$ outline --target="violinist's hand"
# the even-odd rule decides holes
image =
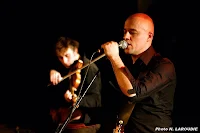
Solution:
[[[101,45],[101,46],[104,50],[104,52],[108,58],[109,59],[114,59],[114,58],[119,56],[119,44],[117,42],[111,41],[109,42],[107,42]]]
[[[52,69],[51,71],[50,69],[50,82],[54,85],[58,84],[63,78],[62,78],[60,73],[57,71]]]
[[[64,97],[67,102],[71,102],[72,100],[72,93],[68,90],[67,90],[64,95]]]
[[[67,90],[64,95],[65,100],[68,102],[72,102],[73,107],[76,103],[77,99],[77,95],[76,94],[72,95],[72,93],[68,90]],[[78,105],[77,108],[79,107]]]

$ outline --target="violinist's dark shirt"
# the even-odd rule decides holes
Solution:
[[[80,103],[79,105],[79,109],[83,110],[84,116],[82,120],[78,122],[83,122],[86,124],[95,123],[95,118],[94,117],[99,114],[95,114],[96,110],[98,110],[99,107],[101,107],[101,90],[102,86],[101,81],[101,75],[99,71],[98,72],[99,69],[95,63],[91,63],[90,65],[81,70],[81,81],[79,85],[79,86],[75,92],[78,95],[81,90],[80,97],[83,96]],[[52,86],[51,90],[52,98],[50,95],[50,108],[57,108],[65,106],[68,107],[72,104],[71,103],[67,103],[65,99],[64,98],[64,94],[69,87],[70,85],[69,86],[70,79],[68,78],[64,79],[66,80],[61,81],[58,85],[54,86]],[[69,73],[69,69],[63,67],[61,63],[57,62],[57,64],[53,67],[50,69],[54,69],[61,73],[62,77],[67,75]],[[80,59],[83,61],[83,66],[89,63],[89,59],[84,56]],[[84,92],[85,94],[83,97]],[[87,76],[86,73],[87,71]],[[89,66],[89,70],[88,68]],[[94,82],[93,80],[94,78]]]

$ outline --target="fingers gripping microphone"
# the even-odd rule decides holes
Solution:
[[[118,44],[119,48],[124,49],[126,49],[128,45],[128,43],[124,40],[122,40],[118,43],[119,45]],[[102,52],[102,50],[100,49],[98,49],[98,53]]]

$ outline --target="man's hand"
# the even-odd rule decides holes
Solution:
[[[64,95],[64,97],[67,102],[71,102],[72,100],[72,93],[68,90],[67,90]]]
[[[60,73],[57,71],[52,69],[50,72],[50,81],[53,85],[57,85],[63,78],[62,78]]]
[[[72,102],[73,107],[74,106],[77,100],[77,95],[76,94],[72,95],[72,93],[68,90],[67,90],[64,95],[65,100],[68,102]],[[77,108],[78,108],[78,107],[77,106]]]
[[[117,42],[111,41],[109,42],[107,42],[101,45],[101,46],[104,50],[104,52],[108,58],[109,59],[114,59],[114,58],[119,56],[119,44]]]

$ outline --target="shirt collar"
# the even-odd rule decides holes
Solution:
[[[147,65],[151,59],[155,54],[156,53],[153,47],[154,46],[150,46],[146,51],[144,51],[140,57],[140,59],[145,63],[143,64]]]

